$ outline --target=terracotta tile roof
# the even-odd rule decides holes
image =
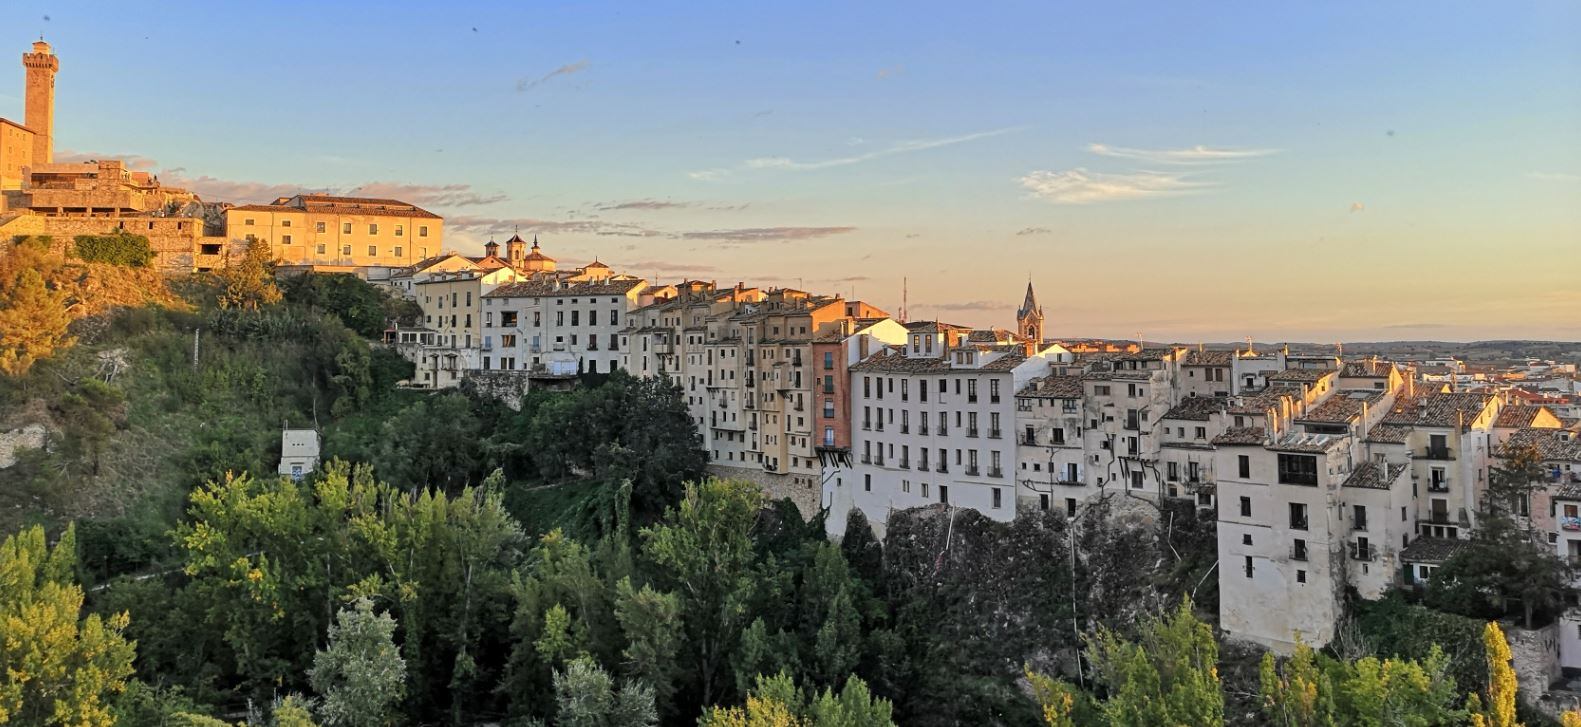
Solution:
[[[1407,468],[1405,465],[1382,465],[1372,462],[1365,462],[1358,465],[1342,486],[1371,489],[1389,489],[1393,484]]]
[[[1235,352],[1219,350],[1191,350],[1181,364],[1185,366],[1229,366],[1233,364]]]
[[[1538,428],[1536,429],[1520,429],[1512,433],[1502,444],[1495,448],[1494,455],[1500,457],[1510,457],[1523,448],[1535,448],[1543,461],[1572,461],[1581,462],[1581,437],[1567,431],[1559,429]]]
[[[504,284],[485,294],[484,297],[495,298],[625,295],[630,291],[643,285],[643,281],[638,279],[611,280],[592,282],[576,282],[563,284],[553,280],[536,280]]]
[[[1016,396],[1034,398],[1050,398],[1079,399],[1083,397],[1082,378],[1077,376],[1064,376],[1052,375],[1033,380],[1019,392]]]
[[[1403,561],[1432,564],[1441,564],[1468,546],[1468,541],[1459,539],[1435,538],[1418,538],[1400,551],[1399,558]]]
[[[267,205],[248,205],[230,208],[234,210],[282,212],[336,212],[348,214],[379,215],[441,219],[440,216],[411,204],[392,199],[349,197],[303,194]]]
[[[1408,426],[1385,424],[1379,424],[1371,429],[1366,438],[1367,442],[1402,444],[1407,442],[1411,430]]]
[[[1024,354],[1017,352],[1010,352],[994,360],[980,366],[978,370],[984,371],[1001,372],[1010,371],[1028,359]]]
[[[924,373],[948,373],[952,368],[944,358],[910,357],[905,356],[895,348],[886,348],[849,367],[852,372]]]
[[[1259,446],[1264,444],[1267,440],[1265,429],[1250,427],[1232,427],[1214,438],[1213,443],[1219,446]]]
[[[1163,419],[1174,419],[1200,421],[1209,421],[1212,414],[1225,412],[1228,407],[1228,401],[1222,397],[1188,397],[1164,414]]]
[[[1279,381],[1305,383],[1314,383],[1328,376],[1335,374],[1337,370],[1331,369],[1297,368],[1289,368],[1273,372],[1266,377],[1270,382]]]
[[[1296,421],[1303,421],[1325,423],[1347,423],[1362,415],[1365,407],[1378,404],[1384,397],[1385,392],[1364,390],[1362,391],[1339,391],[1318,406],[1297,417]]]
[[[1371,362],[1346,362],[1341,371],[1341,376],[1345,378],[1387,378],[1393,369],[1393,364],[1379,361],[1375,365]]]
[[[1495,423],[1495,427],[1506,428],[1520,428],[1529,427],[1533,421],[1546,407],[1539,405],[1506,405],[1500,412]]]
[[[1452,427],[1463,424],[1467,426],[1480,415],[1493,399],[1492,395],[1484,393],[1434,393],[1421,394],[1413,398],[1401,398],[1396,401],[1393,411],[1385,417],[1384,423],[1415,426]]]

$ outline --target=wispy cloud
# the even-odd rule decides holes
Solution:
[[[594,205],[592,209],[604,211],[629,210],[643,210],[652,211],[694,207],[697,203],[660,200],[644,199],[619,202],[608,202]]]
[[[943,311],[995,311],[1013,308],[1012,304],[1001,301],[974,300],[970,301],[947,303],[936,303],[920,304],[914,307]]]
[[[694,180],[701,181],[716,181],[730,176],[731,170],[720,168],[707,169],[692,171],[687,173],[688,177]]]
[[[1225,163],[1263,157],[1278,153],[1278,149],[1232,148],[1214,148],[1200,145],[1181,149],[1144,149],[1114,146],[1094,142],[1087,147],[1088,151],[1101,156],[1138,160],[1150,163],[1184,165]]]
[[[530,217],[506,218],[461,215],[448,217],[445,221],[446,230],[481,235],[502,235],[518,229],[522,232],[557,234],[592,234],[602,236],[631,237],[661,237],[663,232],[635,224],[615,223],[593,219],[551,220]]]
[[[1358,201],[1352,203],[1349,208],[1349,212],[1354,213],[1363,212],[1367,209],[1364,203]]]
[[[507,200],[507,195],[500,193],[480,193],[467,184],[430,185],[375,181],[361,185],[345,193],[352,196],[391,198],[422,206],[447,207],[451,208],[491,204]]]
[[[836,226],[834,227],[775,227],[730,229],[684,232],[679,235],[679,239],[709,241],[736,242],[769,242],[813,239],[852,232],[858,228],[847,226]]]
[[[799,161],[784,157],[762,157],[747,160],[743,165],[749,169],[767,169],[801,171],[818,170],[852,165],[886,157],[945,147],[1002,135],[1022,130],[1027,127],[1011,127],[948,137],[902,141],[896,142],[885,148],[856,155],[813,161]]]
[[[1581,174],[1575,174],[1559,172],[1548,172],[1534,171],[1527,174],[1529,178],[1540,181],[1562,183],[1574,183],[1581,182]]]
[[[537,78],[524,77],[518,80],[515,88],[518,93],[525,92],[543,84],[556,77],[576,74],[588,68],[590,64],[586,59],[572,63],[563,65]]]
[[[1015,233],[1018,236],[1027,236],[1051,234],[1052,231],[1048,228],[1042,227],[1025,227]]]
[[[1020,178],[1021,185],[1030,191],[1032,196],[1052,203],[1076,205],[1110,201],[1142,199],[1190,193],[1212,187],[1213,183],[1192,180],[1181,174],[1152,171],[1118,174],[1109,174],[1090,172],[1082,167],[1064,171],[1034,171]]]
[[[53,154],[53,161],[57,163],[82,163],[103,160],[118,160],[124,162],[128,169],[140,171],[152,171],[158,168],[159,164],[155,159],[136,154],[124,155],[91,151],[79,151],[67,149],[60,149]]]

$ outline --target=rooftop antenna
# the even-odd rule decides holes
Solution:
[[[902,323],[908,322],[907,313],[908,292],[909,278],[903,276],[903,283],[902,302],[900,312],[900,318]]]

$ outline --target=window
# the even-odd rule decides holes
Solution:
[[[1253,560],[1252,556],[1245,556],[1243,567],[1245,577],[1249,579],[1253,577]]]
[[[834,366],[834,354],[831,350],[824,353],[823,364],[823,368],[830,371]]]
[[[256,223],[253,218],[244,218],[244,224],[248,226],[252,226]]]
[[[938,488],[939,492],[939,499],[940,503],[947,504],[949,503],[948,494],[948,487],[944,485],[940,485]]]
[[[288,245],[292,244],[292,236],[288,234],[281,236],[282,245]]]
[[[396,225],[394,229],[394,234],[397,238],[403,236],[404,232],[404,225]]]
[[[1309,524],[1307,514],[1307,505],[1303,503],[1289,503],[1289,527],[1294,530],[1308,530]]]
[[[1002,508],[1002,492],[1001,488],[992,488],[992,508],[997,509]]]
[[[377,247],[372,245],[367,248],[368,252],[368,256],[373,257],[377,256]]]
[[[1316,486],[1318,482],[1316,456],[1279,453],[1278,458],[1278,482],[1282,484],[1290,484]]]
[[[368,234],[371,236],[378,234],[378,225],[375,223],[370,223],[368,226]]]
[[[316,247],[316,251],[318,255],[323,255],[327,253],[327,246],[323,243],[319,243]]]
[[[1238,459],[1239,477],[1242,479],[1250,479],[1250,457],[1247,455],[1239,455]]]
[[[1294,540],[1292,551],[1292,559],[1298,561],[1308,561],[1308,553],[1306,540],[1298,538]]]
[[[1306,583],[1306,570],[1297,569],[1297,583]]]
[[[342,224],[342,234],[352,234],[352,223],[347,222]]]
[[[393,252],[394,256],[399,257],[403,256],[403,246],[395,246]]]
[[[1239,499],[1240,511],[1240,516],[1245,517],[1252,517],[1252,508],[1250,496],[1241,496]]]
[[[326,222],[320,221],[315,223],[315,233],[326,233]]]
[[[350,256],[352,253],[352,247],[350,244],[342,245],[342,256]]]
[[[864,477],[864,491],[871,491],[871,475],[867,473]]]

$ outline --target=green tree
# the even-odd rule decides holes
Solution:
[[[720,694],[726,663],[747,620],[747,608],[757,584],[751,535],[761,504],[761,493],[750,482],[710,479],[688,485],[679,506],[667,510],[662,523],[643,530],[644,554],[656,565],[658,581],[679,598],[685,635],[683,647],[703,704],[712,704]]]
[[[1318,654],[1303,644],[1280,668],[1271,654],[1265,655],[1260,670],[1264,713],[1273,724],[1289,727],[1342,725],[1364,727],[1408,726],[1419,727],[1458,723],[1464,715],[1456,709],[1455,682],[1448,676],[1448,658],[1435,645],[1423,661],[1368,656],[1351,663]]]
[[[406,666],[394,642],[396,622],[388,613],[376,614],[370,599],[364,597],[356,600],[350,608],[342,609],[329,629],[327,648],[318,652],[309,673],[314,690],[322,697],[320,713],[329,726],[376,727],[392,723],[394,708],[405,695]]]
[[[555,672],[553,681],[557,705],[557,727],[645,727],[658,723],[653,691],[641,682],[627,681],[620,690],[615,690],[613,678],[590,658],[582,657],[569,661],[564,670]]]
[[[247,241],[245,251],[240,260],[229,263],[218,273],[223,286],[217,302],[223,308],[240,308],[248,310],[256,310],[261,306],[280,302],[282,294],[275,281],[274,272],[275,260],[268,242],[260,238]]]
[[[310,702],[297,695],[288,695],[276,701],[271,716],[272,727],[318,727],[317,723],[313,720]]]
[[[828,689],[809,699],[788,674],[782,673],[772,677],[759,676],[753,689],[749,691],[743,707],[711,707],[699,723],[700,727],[893,727],[892,706],[888,701],[872,696],[865,682],[854,676],[847,679],[844,687],[838,693]]]
[[[1029,668],[1024,671],[1032,690],[1033,698],[1040,710],[1044,727],[1077,727],[1076,717],[1078,702],[1083,696],[1078,690],[1066,683],[1033,671]]]
[[[478,479],[481,457],[479,447],[482,425],[473,412],[471,400],[459,393],[445,393],[434,395],[413,403],[385,422],[380,456],[382,474],[395,486],[413,488],[428,485],[451,489]]]
[[[633,587],[630,578],[624,578],[616,585],[615,614],[627,641],[622,653],[627,673],[651,686],[658,704],[668,704],[674,692],[682,634],[679,598],[675,594],[661,593],[646,584],[640,589]]]
[[[1218,648],[1210,626],[1194,616],[1189,598],[1168,616],[1147,618],[1140,626],[1138,642],[1129,642],[1107,628],[1100,628],[1087,653],[1099,680],[1109,691],[1101,711],[1112,727],[1152,727],[1158,725],[1197,725],[1208,727],[1223,724],[1224,700],[1217,672]]]
[[[134,645],[121,635],[129,620],[124,612],[105,619],[94,613],[82,618],[83,590],[72,580],[76,560],[74,532],[69,526],[53,549],[47,546],[43,527],[36,526],[8,538],[0,546],[0,724],[35,726],[107,727],[115,722],[109,698],[123,690],[133,671]]]

